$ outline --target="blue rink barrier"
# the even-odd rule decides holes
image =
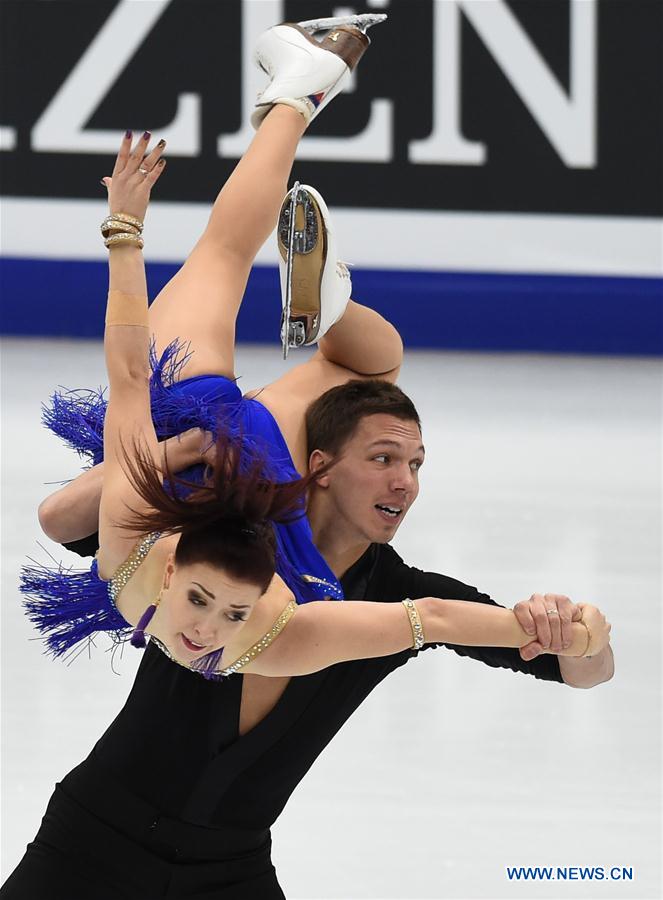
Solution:
[[[633,355],[663,355],[663,278],[433,272],[353,269],[353,296],[381,313],[398,327],[407,348]],[[107,279],[106,262],[12,258],[0,259],[0,287],[2,298],[0,329],[1,335],[98,338],[102,336]],[[253,269],[237,326],[238,341],[278,343],[280,304],[277,268],[261,266]],[[149,263],[148,268],[149,295],[153,298],[179,267],[175,264]]]

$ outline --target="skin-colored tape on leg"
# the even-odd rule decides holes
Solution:
[[[115,325],[148,326],[148,307],[147,296],[128,294],[118,290],[110,290],[108,296],[105,324],[109,326]]]

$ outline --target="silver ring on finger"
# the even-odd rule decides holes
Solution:
[[[143,175],[143,176],[147,176],[149,173],[149,171],[143,167],[139,167],[137,171]]]
[[[559,616],[559,613],[557,609],[549,609],[551,610],[546,610],[546,614],[549,616],[551,615],[555,615]]]

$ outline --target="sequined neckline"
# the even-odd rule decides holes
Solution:
[[[201,668],[183,662],[176,658],[165,644],[158,638],[151,634],[150,639],[167,658],[178,665],[190,671],[210,677],[220,678],[229,676],[239,671],[252,661],[261,653],[271,645],[295,614],[297,607],[296,601],[292,598],[278,617],[271,629],[231,664],[223,668],[208,673]]]
[[[152,547],[161,536],[162,532],[153,532],[140,539],[124,562],[118,567],[108,583],[108,595],[113,606],[118,611],[117,602],[121,592],[147,556]]]

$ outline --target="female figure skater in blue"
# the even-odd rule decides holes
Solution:
[[[151,191],[165,169],[163,141],[148,153],[150,135],[124,137],[108,186],[110,214],[103,227],[109,251],[110,280],[104,341],[110,390],[103,426],[103,471],[100,507],[88,510],[99,526],[100,550],[84,591],[108,578],[110,599],[79,617],[72,595],[62,616],[47,603],[42,622],[58,652],[95,630],[133,630],[133,641],[140,646],[147,632],[173,661],[213,679],[240,671],[276,677],[309,674],[337,662],[387,655],[430,641],[483,646],[523,646],[531,640],[509,609],[432,598],[393,604],[304,602],[321,597],[340,598],[337,583],[307,536],[302,504],[308,481],[296,475],[307,469],[302,422],[305,405],[328,388],[358,375],[396,378],[402,346],[393,328],[373,312],[343,298],[344,277],[331,253],[317,313],[297,287],[284,310],[284,342],[322,338],[316,357],[262,392],[259,400],[241,397],[234,382],[233,349],[235,320],[252,260],[277,219],[297,144],[309,120],[334,96],[367,41],[356,20],[326,23],[333,38],[318,44],[311,23],[273,28],[261,38],[257,57],[273,78],[253,117],[259,133],[216,200],[207,229],[182,268],[148,309],[141,233]],[[247,847],[245,834],[212,827],[198,815],[158,818],[139,790],[104,799],[103,781],[92,787],[99,765],[91,756],[55,790],[37,837],[1,892],[3,900],[26,897],[109,900],[115,898],[197,897],[201,900],[272,900],[283,897],[266,847]],[[171,358],[173,341],[187,341],[191,350],[174,371],[175,383],[158,396],[181,428],[186,408],[191,413],[180,462],[211,462],[202,484],[188,483],[183,497],[159,446],[154,425],[156,387],[150,369],[150,336],[154,338],[157,357]],[[312,189],[296,195],[282,209],[284,251],[309,238],[309,219],[319,237],[326,236],[324,204]],[[569,656],[597,652],[606,639],[576,622]],[[199,433],[215,431],[212,445]],[[160,833],[169,849],[159,854]],[[80,480],[100,478],[93,469]],[[198,679],[203,690],[218,687]]]

